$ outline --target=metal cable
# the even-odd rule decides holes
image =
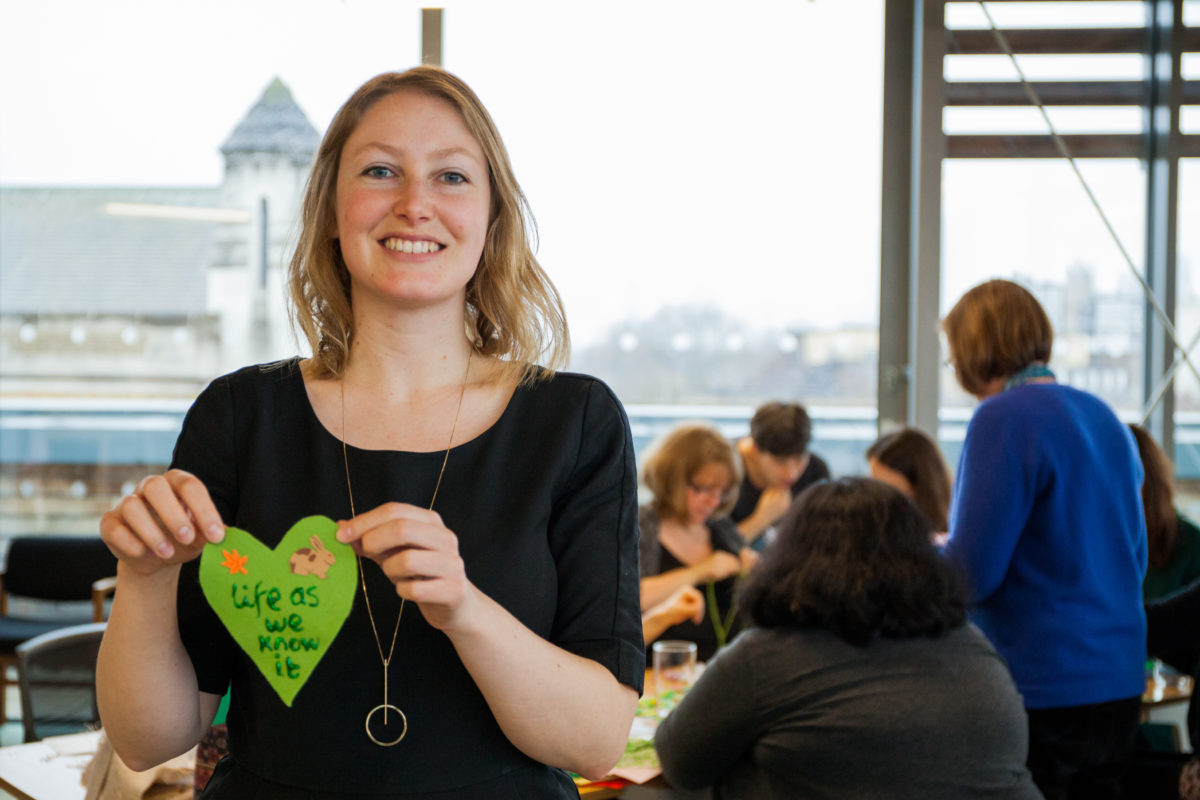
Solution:
[[[1130,256],[1119,236],[1080,170],[1076,161],[1069,151],[1064,140],[1055,127],[1037,93],[1018,63],[1010,43],[996,24],[983,0],[979,0],[979,5],[988,22],[993,37],[1013,65],[1025,93],[1030,101],[1038,110],[1061,157],[1067,161],[1135,279],[1164,328],[1176,351],[1176,358],[1160,380],[1161,386],[1156,387],[1143,410],[1143,423],[1149,419],[1150,414],[1160,401],[1172,382],[1181,362],[1186,364],[1200,383],[1200,372],[1189,356],[1189,352],[1200,340],[1200,331],[1186,350],[1181,346],[1174,326]]]

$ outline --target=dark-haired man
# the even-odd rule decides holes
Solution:
[[[810,485],[831,476],[826,462],[808,450],[811,434],[811,420],[803,406],[795,403],[768,402],[757,409],[750,422],[750,434],[738,440],[734,445],[742,461],[743,477],[736,503],[730,514],[743,538],[757,550],[762,550],[770,536],[763,536],[788,509],[794,497]]]

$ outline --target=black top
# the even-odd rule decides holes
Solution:
[[[659,539],[660,517],[651,507],[645,505],[639,510],[640,544],[640,573],[643,578],[658,575],[686,565],[663,547]],[[697,643],[697,658],[704,663],[717,652],[717,635],[708,609],[706,584],[696,586],[706,597],[705,617],[700,624],[687,620],[665,630],[658,639],[691,641]],[[706,520],[713,549],[738,555],[746,545],[733,523],[725,516]],[[736,581],[736,575],[714,583],[714,597],[723,621],[727,619],[733,606]],[[740,629],[740,621],[735,613],[726,641],[731,641]],[[647,666],[651,665],[649,648],[647,648]]]
[[[223,762],[205,797],[312,798],[361,794],[405,798],[447,791],[456,798],[576,797],[567,775],[534,762],[507,741],[447,637],[427,624],[415,605],[405,609],[390,671],[389,699],[407,714],[408,734],[399,745],[385,749],[367,740],[365,715],[382,700],[382,668],[360,590],[345,625],[288,709],[224,629],[199,592],[196,561],[183,569],[179,595],[180,628],[202,691],[220,695],[232,684],[228,722],[232,764]],[[536,634],[573,653],[594,659],[640,693],[644,671],[638,592],[635,466],[628,422],[617,399],[603,383],[587,376],[560,374],[553,379],[517,389],[499,420],[487,432],[451,450],[435,509],[458,538],[468,578]],[[341,442],[324,428],[310,406],[297,359],[268,367],[249,367],[213,381],[188,412],[172,463],[202,478],[225,522],[248,531],[272,548],[300,518],[319,514],[342,520],[350,516]],[[347,448],[356,508],[361,512],[393,500],[427,507],[445,451],[422,453]],[[374,562],[363,560],[373,608],[382,636],[388,638],[400,605],[393,587]]]
[[[737,501],[728,516],[735,522],[739,522],[747,518],[755,509],[763,490],[752,483],[747,472],[743,470],[743,478],[738,490]],[[826,462],[815,454],[810,453],[809,461],[805,470],[791,488],[792,498],[798,496],[803,490],[820,481],[829,479],[831,474]]]
[[[654,743],[667,780],[684,790],[715,784],[714,796],[726,800],[762,800],[770,798],[886,798],[1026,800],[1041,798],[1025,765],[1028,742],[1026,717],[1019,694],[1002,658],[977,628],[968,624],[937,637],[877,638],[865,646],[852,645],[829,631],[816,628],[751,628],[710,662],[693,687],[657,729]]]

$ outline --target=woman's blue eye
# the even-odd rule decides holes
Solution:
[[[389,168],[381,166],[373,166],[366,169],[363,174],[366,176],[374,178],[383,178],[390,177],[393,173]]]
[[[468,182],[466,176],[458,172],[450,172],[442,174],[442,181],[452,184],[463,184]]]

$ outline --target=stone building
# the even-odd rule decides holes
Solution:
[[[286,318],[282,277],[295,225],[294,217],[320,137],[281,80],[275,78],[221,146],[225,166],[219,186],[0,187],[0,538],[23,532],[95,531],[95,518],[140,475],[167,462],[186,406],[213,377],[249,362],[272,360],[297,351]]]

